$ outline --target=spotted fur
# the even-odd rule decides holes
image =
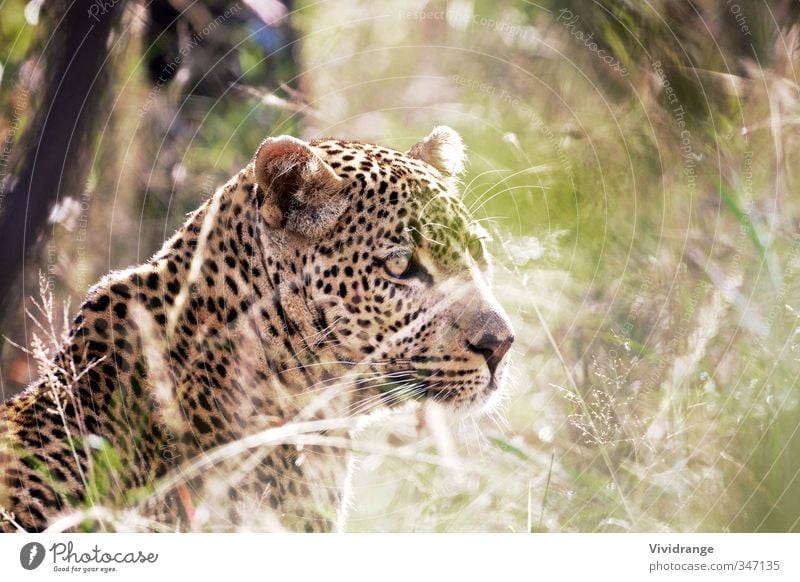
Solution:
[[[305,142],[286,136],[266,140],[249,164],[200,207],[152,259],[143,265],[109,274],[91,289],[49,374],[0,408],[5,455],[0,503],[11,516],[0,528],[39,531],[73,508],[100,505],[135,508],[168,527],[187,528],[200,521],[226,530],[256,515],[270,516],[263,526],[322,532],[332,529],[346,474],[348,419],[410,399],[432,398],[464,411],[484,407],[500,386],[513,335],[508,319],[489,292],[482,235],[459,198],[456,179],[464,164],[463,144],[455,131],[441,126],[406,154],[375,145],[330,139]],[[279,433],[303,425],[304,435]]]

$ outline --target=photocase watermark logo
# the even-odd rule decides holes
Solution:
[[[567,8],[560,9],[555,21],[560,23],[575,39],[579,41],[592,53],[599,59],[608,65],[611,69],[615,70],[623,77],[627,77],[629,74],[628,70],[611,54],[601,47],[594,39],[594,33],[587,34],[578,27],[580,23],[580,16],[575,14]]]
[[[47,560],[46,568],[58,573],[93,573],[106,574],[118,572],[125,568],[157,563],[159,557],[158,553],[139,550],[120,549],[107,550],[96,544],[90,548],[75,546],[72,541],[54,543],[47,550],[40,542],[31,542],[24,545],[20,551],[20,564],[26,570],[33,570],[39,568]]]
[[[118,4],[120,0],[94,0],[94,1],[87,11],[88,16],[98,22],[100,22],[99,16],[106,15]]]
[[[44,546],[37,542],[31,542],[24,545],[20,551],[20,562],[23,568],[27,570],[33,570],[39,567],[42,563],[45,557],[46,553]]]

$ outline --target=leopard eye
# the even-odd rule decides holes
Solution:
[[[411,255],[407,253],[396,253],[389,256],[385,261],[385,269],[389,275],[399,278],[407,275],[411,264]]]
[[[476,237],[470,239],[468,243],[468,251],[474,260],[479,263],[483,261],[485,257],[484,245],[482,239]]]

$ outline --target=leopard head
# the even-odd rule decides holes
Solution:
[[[439,127],[405,153],[370,144],[329,139],[305,142],[286,136],[268,139],[261,146],[252,164],[255,180],[266,196],[260,212],[272,233],[271,252],[280,252],[284,271],[288,265],[300,290],[295,317],[315,320],[317,345],[332,350],[335,358],[367,371],[372,380],[367,384],[389,405],[411,398],[431,398],[463,411],[483,408],[502,387],[514,334],[509,318],[491,292],[491,262],[485,250],[485,231],[474,221],[460,197],[458,178],[464,167],[465,153],[461,138],[449,127]]]

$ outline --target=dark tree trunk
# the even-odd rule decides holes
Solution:
[[[79,195],[86,181],[97,131],[104,117],[99,112],[111,78],[110,40],[124,7],[125,0],[66,0],[53,5],[53,12],[48,19],[51,29],[43,36],[45,45],[42,54],[45,64],[40,80],[31,99],[37,110],[29,118],[13,163],[13,173],[7,183],[6,203],[0,217],[0,321],[8,319],[12,311],[22,305],[24,282],[22,270],[26,258],[33,256],[54,203],[61,197]]]

